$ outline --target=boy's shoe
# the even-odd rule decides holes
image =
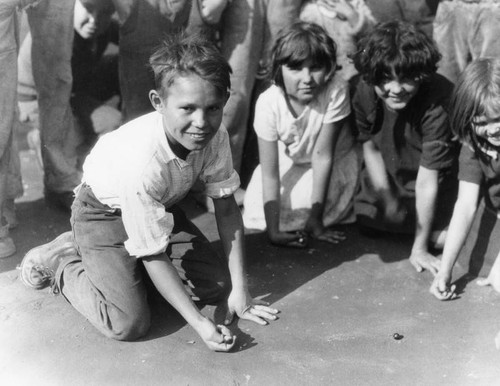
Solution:
[[[71,232],[69,231],[62,234],[52,241],[48,243],[32,249],[26,254],[21,263],[17,268],[20,270],[19,277],[22,282],[27,286],[36,289],[41,289],[53,284],[55,277],[55,273],[60,264],[63,259],[68,257],[77,256],[77,252],[73,240]]]
[[[12,255],[16,252],[16,248],[14,243],[12,239],[8,236],[3,236],[5,237],[0,237],[0,259],[2,259],[8,257]]]

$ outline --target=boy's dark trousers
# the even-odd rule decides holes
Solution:
[[[64,297],[100,331],[106,336],[120,340],[134,340],[146,334],[150,325],[150,310],[147,299],[147,289],[145,271],[140,258],[130,256],[124,246],[124,242],[128,239],[121,216],[121,211],[102,204],[97,200],[89,186],[83,184],[78,191],[72,207],[71,224],[75,245],[79,255],[64,261],[60,266],[56,274],[56,285]],[[185,285],[185,288],[194,301],[213,304],[224,297],[230,284],[230,279],[227,264],[212,248],[209,242],[195,225],[188,220],[181,209],[175,206],[168,209],[174,216],[174,227],[167,250],[161,256],[166,259],[170,258]]]

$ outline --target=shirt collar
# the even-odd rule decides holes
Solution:
[[[181,168],[189,164],[177,156],[173,151],[169,143],[163,125],[163,121],[161,113],[157,113],[158,124],[156,125],[158,129],[157,132],[158,139],[161,147],[165,151],[166,155],[166,162],[175,161]]]

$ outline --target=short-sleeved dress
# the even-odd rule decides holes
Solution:
[[[365,168],[362,168],[360,187],[355,199],[355,212],[359,223],[384,230],[405,233],[413,233],[415,225],[415,185],[419,166],[439,171],[439,187],[435,218],[433,229],[444,229],[449,223],[457,193],[456,169],[457,145],[452,139],[447,110],[447,103],[452,91],[452,84],[442,76],[436,74],[429,81],[422,83],[418,92],[411,100],[406,108],[397,112],[389,110],[375,92],[373,87],[358,77],[354,82],[353,105],[358,139],[361,144],[371,139],[381,151],[392,189],[405,205],[409,213],[404,223],[393,229],[383,221],[381,208]]]
[[[474,149],[471,142],[463,143],[460,154],[458,180],[476,184],[480,186],[481,200],[466,240],[458,258],[458,264],[473,276],[487,275],[500,250],[500,205],[500,149],[478,147]]]
[[[349,93],[347,83],[337,75],[332,80],[316,98],[308,104],[300,116],[294,117],[288,107],[283,90],[275,85],[270,86],[258,99],[255,111],[254,128],[258,137],[268,141],[278,141],[279,171],[281,186],[280,231],[290,231],[303,229],[310,213],[313,178],[311,159],[314,147],[323,124],[336,122],[348,117],[351,111]],[[353,197],[358,183],[359,169],[359,158],[354,147],[355,143],[351,131],[347,128],[340,132],[335,148],[333,166],[323,218],[324,225],[328,226],[339,223],[353,222]],[[246,228],[265,230],[266,226],[263,203],[261,166],[259,164],[252,177],[245,195],[243,220]]]

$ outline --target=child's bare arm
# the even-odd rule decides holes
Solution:
[[[391,189],[384,161],[380,150],[374,142],[370,140],[363,144],[363,149],[364,163],[370,180],[378,199],[382,205],[384,212],[384,218],[386,222],[397,224],[403,222],[406,215],[406,213],[399,200],[393,193]]]
[[[312,205],[310,214],[306,224],[306,231],[311,234],[314,238],[332,243],[337,243],[346,237],[340,232],[331,231],[325,228],[323,222],[323,214],[332,170],[334,155],[334,150],[340,131],[348,129],[343,126],[347,124],[347,118],[337,122],[323,125],[315,144],[312,156],[312,164],[313,182],[311,202]]]
[[[157,255],[143,258],[143,262],[147,272],[159,292],[184,318],[196,331],[211,350],[218,351],[228,351],[234,346],[235,338],[228,329],[223,326],[217,326],[210,320],[201,314],[185,290],[182,282],[176,270],[169,259],[166,255]]]
[[[416,199],[416,224],[415,237],[410,257],[410,261],[417,271],[420,272],[425,269],[429,270],[434,275],[436,275],[440,264],[439,260],[428,252],[428,243],[433,221],[438,191],[438,171],[425,168],[420,166],[418,170],[415,189]]]
[[[279,165],[278,146],[276,141],[267,141],[260,138],[258,140],[259,156],[262,172],[263,201],[264,205],[264,211],[268,236],[271,242],[278,245],[286,245],[299,240],[301,236],[299,234],[295,234],[284,232],[280,232],[279,226],[280,212],[280,186]]]
[[[430,292],[440,300],[446,300],[454,297],[454,286],[449,287],[453,267],[468,234],[474,217],[479,196],[479,185],[470,182],[460,181],[457,201],[455,205],[453,214],[448,231],[439,270],[430,288]]]
[[[215,215],[218,229],[224,252],[227,257],[229,270],[231,278],[232,289],[228,299],[228,313],[225,324],[230,324],[235,312],[241,318],[251,320],[261,325],[265,325],[270,321],[277,319],[278,310],[268,307],[266,302],[252,299],[249,293],[247,283],[245,267],[245,258],[244,229],[240,211],[234,198],[232,195],[228,197],[214,200]]]

